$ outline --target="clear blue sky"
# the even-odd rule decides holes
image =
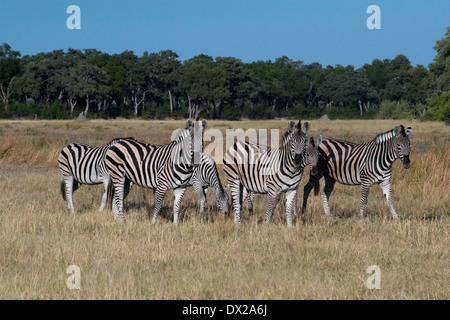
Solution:
[[[83,0],[43,0],[39,1],[21,0],[0,0],[0,42],[6,42],[24,55],[70,48],[83,49],[94,48],[111,54],[131,50],[140,56],[144,51],[155,52],[167,49],[175,51],[182,61],[202,53],[214,56],[233,56],[246,62],[274,59],[283,55],[307,63],[318,62],[324,65],[351,64],[358,68],[376,58],[393,58],[398,54],[405,54],[413,65],[421,64],[427,67],[436,54],[433,48],[436,40],[444,37],[446,29],[450,24],[450,0],[394,0],[318,0],[314,1],[260,0],[148,0],[144,1],[122,0],[95,1]],[[81,8],[81,30],[70,30],[66,27],[67,7],[73,4]],[[369,30],[366,26],[366,21],[370,15],[366,13],[367,7],[373,4],[381,8],[381,30]]]

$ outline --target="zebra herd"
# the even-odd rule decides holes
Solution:
[[[380,184],[393,218],[397,218],[391,195],[391,170],[393,162],[399,157],[406,169],[410,166],[410,142],[409,137],[412,131],[410,127],[405,130],[403,125],[378,135],[371,141],[359,144],[333,139],[323,139],[319,136],[316,143],[308,134],[310,123],[289,121],[287,132],[283,135],[281,147],[273,148],[246,141],[238,141],[227,150],[223,158],[223,169],[229,184],[224,188],[220,180],[216,164],[210,156],[203,153],[203,139],[207,124],[206,120],[193,122],[188,119],[185,129],[181,129],[168,145],[156,145],[140,142],[133,138],[118,138],[101,147],[97,147],[76,143],[66,146],[59,155],[58,162],[61,174],[60,186],[63,199],[67,200],[69,212],[74,213],[73,192],[83,184],[103,184],[104,190],[99,211],[103,211],[106,205],[110,205],[115,219],[125,222],[123,211],[124,201],[133,185],[154,189],[155,207],[152,223],[155,223],[160,212],[165,195],[169,189],[174,189],[174,224],[178,224],[181,201],[188,186],[193,186],[200,200],[200,214],[204,211],[206,190],[210,189],[214,192],[218,209],[226,215],[229,211],[229,198],[227,190],[231,192],[231,201],[234,211],[234,223],[239,224],[241,220],[240,215],[244,199],[248,202],[249,212],[253,212],[253,202],[255,194],[267,194],[266,223],[269,223],[282,193],[286,194],[286,218],[288,227],[292,225],[292,212],[296,216],[297,192],[305,167],[310,166],[309,182],[304,186],[302,213],[306,210],[308,196],[313,188],[316,195],[320,192],[320,179],[324,177],[325,185],[321,195],[326,216],[330,216],[329,199],[336,181],[346,185],[361,185],[361,203],[360,214],[363,218],[370,186]]]

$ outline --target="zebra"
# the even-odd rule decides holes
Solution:
[[[292,207],[297,190],[303,171],[302,164],[309,140],[306,134],[310,127],[309,122],[306,122],[302,130],[300,120],[297,125],[293,121],[289,121],[289,129],[284,135],[282,141],[282,146],[278,148],[270,148],[252,143],[243,141],[239,141],[228,149],[223,159],[223,167],[230,187],[235,215],[234,220],[236,224],[240,223],[240,213],[242,204],[244,188],[251,192],[267,194],[268,204],[266,214],[266,223],[269,223],[282,192],[286,192],[286,204],[287,225],[291,227],[292,221]]]
[[[308,183],[304,186],[304,194],[302,212],[306,210],[308,196],[314,186],[316,196],[319,192],[319,179],[324,176],[325,180],[325,186],[321,195],[326,216],[330,216],[330,210],[328,202],[336,181],[342,184],[349,185],[361,185],[361,201],[360,216],[364,218],[364,212],[370,187],[374,184],[379,184],[381,187],[392,215],[393,219],[397,219],[397,214],[394,208],[393,201],[391,195],[391,170],[393,162],[399,157],[405,169],[410,168],[410,141],[409,137],[412,132],[411,126],[406,129],[403,125],[394,127],[394,129],[378,135],[371,141],[360,144],[351,143],[334,139],[324,139],[319,146],[319,154],[318,174],[310,176]]]
[[[310,136],[310,139],[307,150],[305,155],[302,159],[301,167],[303,168],[309,165],[312,175],[316,175],[318,171],[317,166],[319,152],[317,147],[322,143],[322,138],[321,134],[318,138],[317,143],[314,142],[314,138]],[[250,192],[244,187],[243,194],[243,201],[247,201],[248,205],[248,209],[251,214],[253,213],[253,204],[255,196],[255,192]],[[294,198],[293,210],[294,216],[297,216],[297,209],[296,211],[297,203],[297,197]]]
[[[206,193],[208,189],[214,192],[216,200],[216,204],[221,212],[228,214],[229,212],[229,198],[227,193],[228,187],[223,188],[222,184],[221,184],[216,164],[212,157],[206,154],[202,153],[200,155],[200,161],[199,165],[195,167],[191,178],[187,185],[193,187],[200,200],[200,206],[199,213],[203,214],[206,201]],[[189,131],[185,129],[179,129],[179,131],[174,134],[172,141],[177,139],[183,135],[188,135]]]
[[[227,193],[228,187],[222,187],[215,162],[211,156],[201,153],[201,157],[200,164],[194,168],[192,176],[187,185],[193,187],[200,200],[200,205],[199,214],[203,215],[206,201],[206,194],[207,190],[211,190],[214,192],[216,200],[216,204],[221,212],[228,215],[229,209],[229,197]],[[124,199],[127,197],[124,193]],[[131,182],[130,184],[130,190],[131,188]]]
[[[99,211],[102,212],[107,202],[107,194],[109,177],[105,162],[105,156],[108,149],[119,141],[128,140],[136,140],[130,136],[126,138],[117,138],[112,140],[106,145],[99,147],[93,147],[88,145],[77,143],[73,143],[63,148],[58,157],[58,163],[61,174],[60,183],[61,194],[64,200],[68,202],[68,209],[71,213],[75,213],[73,202],[73,194],[82,184],[93,185],[103,183],[104,187],[104,191]]]
[[[188,120],[186,128],[190,134],[180,136],[169,144],[163,145],[154,145],[136,141],[124,140],[111,147],[106,154],[106,164],[111,180],[111,192],[113,196],[112,206],[115,219],[125,222],[123,214],[123,201],[129,191],[131,183],[147,188],[155,189],[155,209],[152,224],[155,223],[162,206],[162,202],[168,189],[174,189],[174,225],[178,224],[178,217],[180,202],[193,173],[194,167],[198,166],[200,154],[203,148],[203,134],[207,124],[206,120],[195,122]]]
[[[201,158],[199,166],[195,167],[191,178],[187,185],[193,187],[200,200],[200,208],[199,213],[203,215],[206,199],[206,192],[209,188],[214,192],[216,200],[216,204],[222,213],[228,214],[229,210],[229,197],[227,191],[227,187],[223,188],[220,180],[215,162],[211,156],[201,153]]]

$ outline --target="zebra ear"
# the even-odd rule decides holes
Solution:
[[[192,122],[189,118],[186,123],[186,129],[190,130],[188,129],[190,129],[192,125]]]
[[[312,137],[310,137],[309,142],[312,147],[316,147],[315,146],[314,138]]]
[[[401,134],[401,127],[397,126],[394,128],[394,134],[397,136]]]
[[[406,131],[406,135],[409,136],[412,132],[412,128],[410,127],[408,127]]]
[[[310,122],[308,121],[307,120],[304,124],[303,128],[303,132],[306,134],[310,127]],[[300,126],[299,129],[300,131]]]
[[[322,142],[322,137],[320,134],[317,140],[317,146],[319,146]]]
[[[292,132],[295,128],[295,123],[292,119],[290,122],[289,120],[289,131],[290,131]]]
[[[203,130],[205,130],[207,126],[207,120],[203,120],[202,123]]]

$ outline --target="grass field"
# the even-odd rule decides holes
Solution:
[[[329,202],[334,219],[325,219],[320,198],[311,195],[307,213],[296,219],[293,228],[286,228],[284,203],[279,203],[270,226],[263,223],[266,206],[265,195],[256,195],[254,215],[250,216],[245,205],[241,216],[244,222],[236,228],[231,217],[225,217],[216,210],[213,195],[209,193],[205,216],[197,215],[199,200],[190,187],[182,200],[181,221],[176,228],[172,223],[173,192],[169,191],[164,202],[164,209],[155,225],[150,224],[154,201],[151,190],[134,187],[125,203],[126,224],[114,221],[112,212],[98,213],[102,191],[102,186],[84,186],[74,193],[75,216],[66,212],[66,204],[59,193],[59,171],[56,160],[61,149],[69,143],[78,142],[99,146],[116,137],[133,136],[144,142],[159,144],[168,143],[173,130],[184,126],[185,121],[100,120],[83,122],[67,121],[0,121],[0,299],[450,299],[450,293],[450,187],[450,127],[438,122],[396,121],[391,120],[311,122],[311,134],[360,142],[365,141],[400,124],[413,127],[411,169],[405,170],[399,161],[394,164],[392,186],[394,203],[400,219],[393,222],[379,186],[372,186],[366,210],[367,219],[359,219],[360,188],[337,184]],[[243,128],[287,130],[287,120],[265,121],[208,121],[208,127],[221,130]],[[69,290],[66,285],[68,265],[78,265],[81,270],[81,290]],[[370,290],[365,286],[369,275],[365,270],[371,265],[378,265],[381,271],[381,290]],[[306,169],[299,191],[299,205],[310,169]],[[218,165],[222,183],[227,184],[222,168]]]

